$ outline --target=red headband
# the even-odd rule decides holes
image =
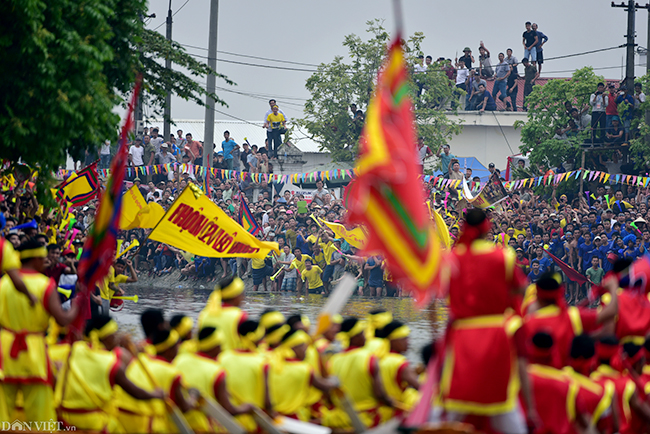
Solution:
[[[576,359],[571,359],[570,364],[573,369],[577,372],[583,375],[588,376],[592,369],[594,365],[594,361],[593,357],[589,359],[585,359],[581,357]]]
[[[464,244],[469,244],[475,240],[486,234],[491,228],[491,224],[490,220],[486,217],[480,224],[475,226],[471,225],[466,222],[463,227],[463,231],[459,239],[459,243]]]

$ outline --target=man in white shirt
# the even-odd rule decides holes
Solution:
[[[424,144],[424,137],[420,137],[418,141],[417,158],[417,163],[420,167],[420,173],[423,173],[423,168],[425,160],[429,157],[434,155],[430,148]]]
[[[142,145],[142,138],[136,138],[134,144],[130,147],[129,152],[129,161],[132,166],[143,166],[144,164],[143,158],[144,154],[144,149]]]
[[[156,199],[156,201],[159,201],[162,196],[162,190],[156,188],[155,184],[152,182],[148,182],[149,191],[146,198],[147,202]],[[154,197],[154,192],[158,192],[158,194],[157,198]]]
[[[107,140],[101,145],[100,150],[100,169],[108,169],[110,165],[111,156],[110,145],[111,144],[110,140]]]
[[[153,127],[155,128],[152,128],[152,132],[150,140],[150,142],[155,148],[155,152],[157,155],[160,151],[160,147],[164,140],[161,136],[157,135],[159,134],[159,130],[157,127]]]

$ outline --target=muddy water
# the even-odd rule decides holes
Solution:
[[[419,352],[422,346],[431,341],[432,337],[440,332],[440,325],[446,321],[446,310],[431,308],[420,310],[415,307],[411,299],[383,298],[379,299],[355,296],[349,300],[342,312],[343,316],[363,317],[371,310],[382,308],[393,313],[395,319],[407,323],[412,330],[408,358],[414,363],[420,363]],[[140,302],[125,301],[126,305],[122,311],[112,313],[116,318],[122,330],[127,331],[138,337],[142,337],[139,319],[141,312],[149,308],[159,308],[164,310],[167,319],[178,313],[186,314],[196,319],[206,302],[211,290],[186,288],[163,289],[147,287],[136,287],[129,285],[127,291],[129,295],[138,294]],[[273,307],[286,315],[297,313],[307,314],[313,324],[326,300],[320,295],[299,296],[286,294],[253,293],[248,292],[243,308],[255,320],[263,310]]]

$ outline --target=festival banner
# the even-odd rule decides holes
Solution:
[[[246,201],[244,194],[240,194],[240,204],[238,216],[238,223],[248,232],[253,235],[257,235],[261,230],[261,228],[258,223],[254,216],[250,210]]]
[[[442,245],[446,249],[450,249],[452,243],[450,234],[449,229],[441,215],[432,207],[429,201],[428,204],[432,220],[433,220],[436,226],[436,230],[439,238],[440,238]]]
[[[199,256],[206,257],[230,257],[263,258],[272,250],[279,253],[278,243],[272,242],[265,242],[258,239],[249,233],[206,196],[202,192],[200,188],[190,183],[183,191],[149,235],[150,239],[162,242]]]
[[[468,202],[477,208],[486,209],[496,205],[507,198],[508,194],[497,174],[496,173],[492,175],[489,181],[480,191],[476,197],[473,196],[466,182],[463,182],[463,193]]]
[[[67,180],[62,183],[58,188],[56,194],[56,199],[62,206],[66,201],[70,203],[70,207],[76,207],[81,206],[96,198],[99,191],[98,186],[98,175],[96,166],[99,163],[96,161],[78,172],[71,173]]]
[[[367,243],[367,236],[362,227],[356,227],[353,229],[347,229],[343,224],[329,222],[322,219],[319,220],[334,232],[337,238],[342,238],[352,246],[358,249],[364,249]]]
[[[421,182],[416,164],[416,128],[412,104],[409,96],[409,77],[399,36],[391,44],[386,61],[380,70],[374,95],[369,103],[363,132],[359,145],[359,155],[356,163],[358,176],[347,191],[350,223],[362,224],[368,233],[367,251],[380,252],[386,259],[390,272],[407,290],[414,293],[418,305],[422,306],[434,296],[437,288],[434,283],[437,276],[441,260],[441,245],[425,204],[423,189],[416,186]]]

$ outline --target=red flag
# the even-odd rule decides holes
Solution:
[[[545,251],[549,256],[562,270],[570,280],[578,283],[579,284],[583,284],[589,281],[587,278],[576,270],[552,254],[551,254],[549,250],[545,249]]]
[[[88,290],[93,291],[97,282],[106,277],[115,259],[117,239],[121,209],[123,184],[128,159],[127,138],[134,126],[133,114],[141,84],[140,78],[135,86],[123,125],[118,150],[111,164],[110,171],[111,175],[101,196],[94,223],[90,233],[84,245],[83,252],[78,268],[79,282],[81,286],[83,295],[80,313],[71,328],[81,332],[85,320],[89,318],[90,310]]]
[[[416,162],[416,127],[409,92],[408,74],[399,36],[391,45],[387,59],[380,72],[374,95],[369,104],[363,133],[359,146],[359,156],[357,162],[357,179],[349,186],[347,198],[350,222],[365,225],[369,233],[366,251],[379,253],[386,259],[391,273],[406,289],[415,292],[417,302],[421,305],[434,295],[432,291],[439,267],[441,252],[435,229],[430,219],[418,176],[419,172]]]

